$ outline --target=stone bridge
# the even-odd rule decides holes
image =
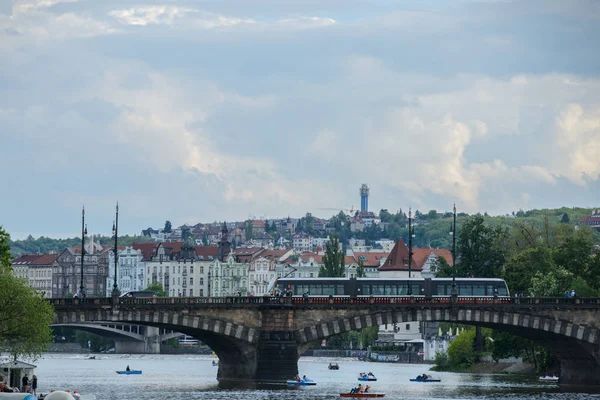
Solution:
[[[124,324],[93,323],[87,322],[85,323],[56,323],[51,326],[56,327],[68,327],[96,334],[113,340],[115,344],[115,353],[118,354],[126,353],[131,354],[141,353],[146,354],[159,354],[161,343],[170,339],[180,337],[182,333],[150,326],[144,326]]]
[[[450,297],[438,298],[406,297],[375,297],[351,298],[331,297],[312,297],[306,302],[301,298],[241,297],[202,298],[102,299],[51,299],[56,311],[56,323],[66,324],[95,322],[112,323],[127,323],[169,329],[195,337],[207,344],[216,352],[220,360],[217,378],[222,383],[239,383],[243,382],[280,384],[298,373],[297,359],[312,344],[333,335],[370,326],[420,320],[425,321],[453,322],[496,329],[529,339],[544,346],[557,357],[561,365],[560,380],[561,386],[600,388],[600,298],[484,298]]]

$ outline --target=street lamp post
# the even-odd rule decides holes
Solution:
[[[413,254],[412,247],[412,239],[414,235],[414,232],[412,226],[412,213],[410,208],[409,207],[408,229],[409,238],[408,236],[409,248],[408,271],[408,277],[411,278],[412,272],[412,258]],[[412,295],[412,292],[410,282],[408,284],[408,295]]]
[[[115,238],[114,245],[114,280],[112,292],[112,297],[116,297],[120,295],[120,292],[118,288],[117,281],[117,276],[118,254],[118,211],[119,213],[118,202],[116,208],[116,218],[113,224],[113,233]]]
[[[84,276],[84,257],[85,253],[84,246],[85,235],[87,235],[87,227],[85,224],[85,210],[82,206],[82,232],[81,253],[81,257],[80,280],[80,297],[83,298],[85,297]]]
[[[452,235],[452,258],[453,264],[452,269],[453,273],[452,280],[452,287],[451,296],[457,296],[456,283],[456,279],[455,281],[456,275],[456,207],[454,203],[453,210],[453,225],[451,226],[451,230],[450,234]]]

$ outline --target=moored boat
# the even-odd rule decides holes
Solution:
[[[142,371],[140,370],[126,370],[122,371],[116,371],[117,374],[128,375],[138,375],[142,374]]]
[[[540,382],[557,382],[559,381],[559,377],[555,376],[550,376],[546,375],[544,376],[540,376],[539,379]]]
[[[339,365],[336,363],[331,363],[328,365],[328,369],[333,370],[339,370]]]
[[[378,392],[374,392],[368,393],[370,392],[364,393],[340,393],[340,397],[349,398],[380,398],[385,396],[385,393]]]

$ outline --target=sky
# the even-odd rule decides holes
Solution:
[[[57,237],[76,236],[81,233],[81,209],[84,204],[89,233],[110,235],[116,205],[119,201],[119,232],[135,234],[150,226],[160,229],[168,219],[174,224],[301,216],[307,212],[326,218],[341,209],[360,207],[359,187],[364,182],[370,186],[369,209],[449,211],[455,202],[458,212],[503,214],[522,209],[600,205],[600,2],[593,0],[456,0],[452,1],[330,0],[142,0],[0,0],[0,167],[3,179],[0,200],[0,224],[16,239],[29,235]]]

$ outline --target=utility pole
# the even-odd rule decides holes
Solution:
[[[80,298],[85,298],[84,274],[84,258],[85,252],[84,245],[85,235],[87,235],[87,227],[85,224],[85,210],[82,206],[82,232],[81,253],[80,286],[80,295],[79,293]]]
[[[112,297],[118,297],[120,294],[117,283],[117,277],[118,255],[118,215],[119,209],[117,201],[116,210],[116,218],[113,224],[114,244],[114,282],[112,292]]]
[[[414,235],[414,232],[412,226],[412,213],[410,208],[409,207],[408,229],[409,238],[408,236],[409,248],[408,271],[408,275],[409,279],[412,277],[412,258],[413,254],[412,247],[412,239]],[[408,295],[413,295],[410,282],[409,280],[408,286]]]
[[[453,210],[453,225],[451,226],[451,230],[450,234],[452,235],[452,258],[453,264],[452,269],[453,273],[452,280],[452,287],[451,296],[458,296],[456,285],[456,207],[454,203]]]

